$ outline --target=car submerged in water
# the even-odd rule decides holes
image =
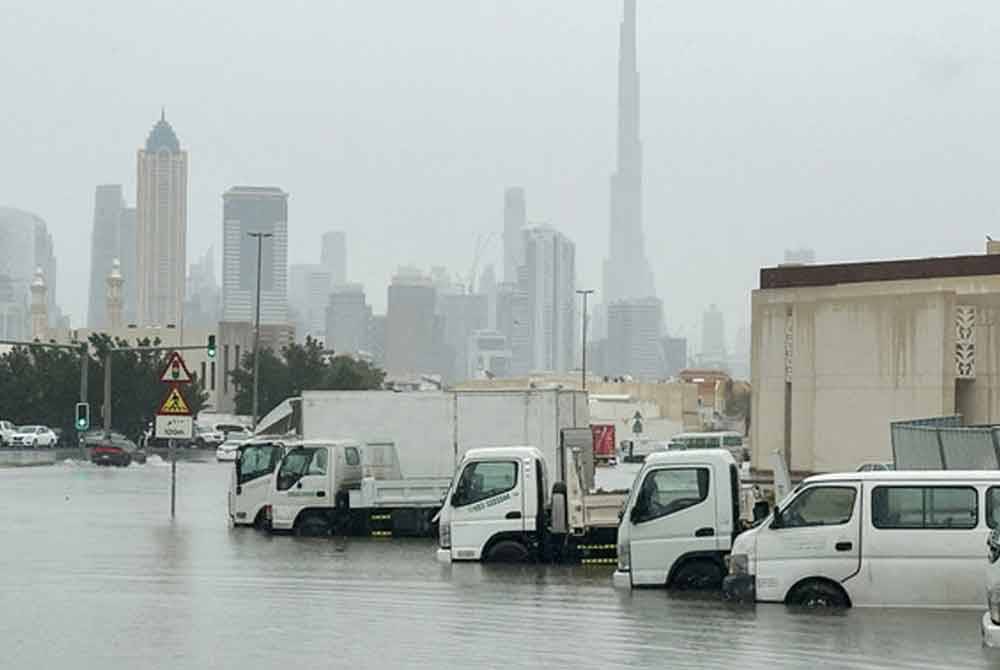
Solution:
[[[102,431],[89,433],[83,438],[84,446],[90,449],[90,459],[93,464],[100,465],[126,467],[133,462],[140,463],[146,463],[146,455],[144,451],[138,448],[136,444],[120,433],[111,432],[108,436]]]

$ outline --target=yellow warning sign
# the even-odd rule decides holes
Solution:
[[[179,415],[184,416],[192,414],[190,409],[177,387],[172,387],[169,393],[161,405],[157,413],[159,415]]]

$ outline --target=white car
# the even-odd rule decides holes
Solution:
[[[12,438],[16,428],[12,422],[3,420],[0,420],[0,446],[7,446],[11,444]]]
[[[218,462],[233,462],[236,460],[239,447],[243,445],[246,439],[232,439],[227,440],[216,449],[216,458]]]
[[[27,447],[31,448],[40,447],[52,447],[56,446],[58,439],[54,432],[45,426],[31,425],[17,427],[12,435],[10,443],[12,447]]]

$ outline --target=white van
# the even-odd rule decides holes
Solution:
[[[720,588],[725,572],[724,559],[740,526],[741,486],[735,459],[726,449],[698,449],[651,454],[638,474],[623,512],[617,538],[618,568],[612,577],[615,587],[656,586],[691,589]]]
[[[771,516],[736,539],[729,561],[730,575],[724,580],[723,593],[729,598],[812,606],[982,607],[985,570],[982,551],[991,527],[996,527],[1000,510],[1000,471],[912,471],[908,472],[861,472],[815,476],[807,479],[783,500]]]

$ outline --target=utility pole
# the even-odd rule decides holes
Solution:
[[[587,388],[587,314],[588,297],[595,292],[593,289],[583,289],[575,291],[582,296],[582,388],[585,392]]]
[[[80,375],[80,403],[88,403],[88,379],[89,347],[87,342],[80,343],[81,370]],[[85,431],[78,430],[78,442],[81,452],[80,456],[82,461],[86,461]]]
[[[264,239],[273,237],[271,233],[256,233],[250,232],[248,236],[257,240],[256,298],[253,357],[252,417],[252,424],[254,431],[256,430],[259,411],[259,362],[260,328],[261,277],[262,267],[262,244]]]
[[[103,421],[104,435],[105,439],[110,439],[111,429],[111,416],[112,412],[111,407],[111,372],[112,360],[111,349],[105,354],[104,365],[104,386],[103,390],[104,396],[103,409],[102,413],[103,417]]]

